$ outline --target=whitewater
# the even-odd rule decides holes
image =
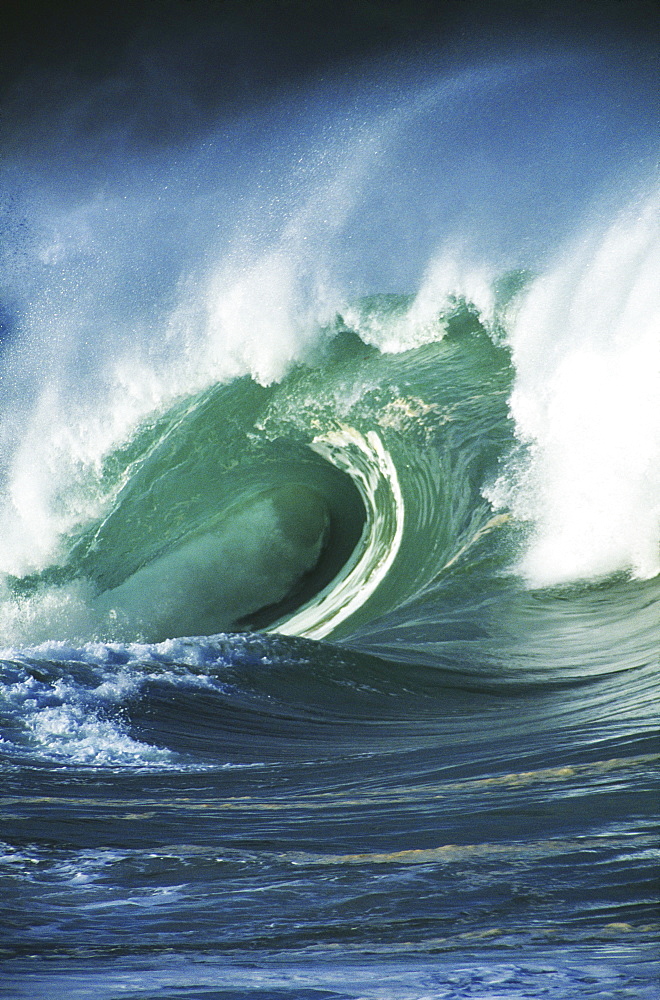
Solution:
[[[657,805],[660,558],[660,180],[658,176],[657,53],[581,47],[531,47],[524,55],[381,61],[292,88],[163,148],[143,146],[128,122],[80,125],[117,92],[117,80],[84,97],[74,93],[5,143],[0,270],[0,749],[2,768],[0,997],[387,998],[657,997]]]

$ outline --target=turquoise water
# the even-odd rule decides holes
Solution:
[[[0,716],[3,722],[1,996],[12,997],[657,997],[658,626],[660,621],[659,194],[650,161],[658,142],[642,66],[631,84],[623,63],[565,53],[404,77],[360,96],[318,91],[259,110],[264,137],[256,158],[246,121],[126,173],[115,151],[75,175],[65,154],[21,177],[13,160],[3,170],[18,192],[7,226],[3,275],[13,328],[4,345]],[[552,200],[570,171],[573,192]],[[456,192],[469,204],[458,226]]]

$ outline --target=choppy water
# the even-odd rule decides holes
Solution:
[[[23,139],[2,170],[11,195],[4,226],[3,462],[1,584],[2,923],[0,995],[8,997],[657,997],[657,735],[660,598],[660,200],[657,176],[657,109],[647,87],[654,64],[590,52],[555,52],[439,70],[425,67],[282,99],[178,149],[139,156],[98,133],[95,155],[77,165],[62,119],[48,158]]]

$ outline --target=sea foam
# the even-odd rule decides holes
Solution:
[[[488,496],[497,505],[509,505],[516,516],[533,524],[531,541],[519,568],[532,585],[551,585],[627,571],[640,578],[650,578],[660,572],[660,266],[660,191],[656,190],[633,203],[608,226],[588,230],[528,289],[509,334],[516,374],[510,405],[522,453],[517,453]]]

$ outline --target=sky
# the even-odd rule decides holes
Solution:
[[[660,6],[656,0],[561,0],[320,0],[135,0],[124,2],[74,0],[45,3],[34,0],[4,0],[0,17],[3,42],[0,81],[5,136],[22,127],[41,110],[57,106],[72,88],[83,89],[107,78],[131,78],[133,84],[123,93],[129,109],[138,95],[144,108],[144,142],[167,142],[180,132],[206,127],[214,115],[234,113],[286,86],[304,86],[308,80],[393,52],[417,53],[429,46],[450,61],[465,49],[514,49],[526,41],[602,39],[603,44],[660,43]]]

